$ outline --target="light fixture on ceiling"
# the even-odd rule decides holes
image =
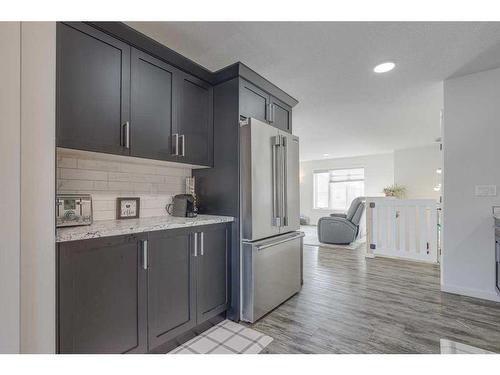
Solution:
[[[385,62],[375,66],[373,70],[376,73],[385,73],[390,71],[394,69],[395,67],[395,63],[393,62]]]
[[[324,153],[323,156],[323,157],[327,157],[330,155],[328,153]]]

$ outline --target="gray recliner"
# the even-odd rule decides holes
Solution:
[[[318,236],[319,242],[329,244],[350,244],[356,239],[359,229],[359,225],[365,206],[365,197],[358,197],[353,200],[346,214],[332,214],[328,217],[320,218],[318,222]]]

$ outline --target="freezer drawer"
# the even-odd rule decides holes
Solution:
[[[302,270],[302,242],[304,234],[300,232],[293,232],[270,239],[259,241],[242,243],[242,296],[241,321],[254,322],[301,290]]]

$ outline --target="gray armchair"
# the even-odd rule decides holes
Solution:
[[[365,206],[365,197],[359,197],[353,200],[346,214],[332,214],[328,217],[320,218],[318,222],[318,239],[320,243],[335,244],[349,244],[356,240],[359,229],[359,225]]]

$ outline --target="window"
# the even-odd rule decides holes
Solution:
[[[364,168],[356,168],[354,169],[344,169],[316,171],[313,173],[314,183],[314,209],[347,210],[351,203],[356,197],[364,195]]]

